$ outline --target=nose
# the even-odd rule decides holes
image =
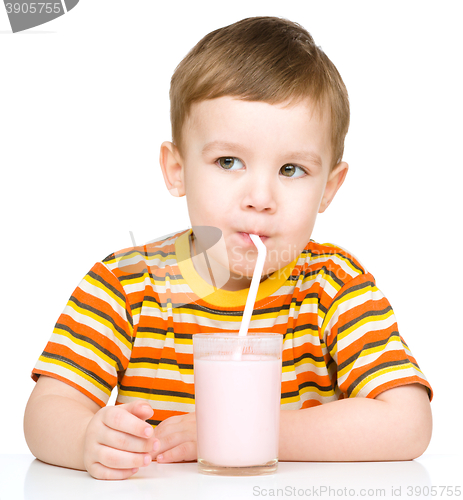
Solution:
[[[251,176],[246,180],[246,184],[243,188],[242,207],[247,210],[253,210],[260,212],[273,213],[276,209],[276,197],[275,188],[269,176],[262,176],[262,175],[256,178],[258,176]]]

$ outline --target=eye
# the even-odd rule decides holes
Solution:
[[[302,176],[306,175],[306,172],[300,167],[296,165],[290,164],[286,164],[281,167],[280,171],[282,175],[287,177],[294,178],[302,177]]]
[[[243,167],[243,163],[238,158],[232,157],[220,157],[216,162],[220,167],[226,170],[235,170],[239,169]]]

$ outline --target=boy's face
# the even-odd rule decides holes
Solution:
[[[191,226],[216,226],[222,231],[226,252],[218,245],[207,252],[208,256],[230,271],[232,278],[223,289],[241,289],[249,286],[258,253],[248,235],[252,233],[260,235],[267,248],[267,257],[263,272],[267,276],[293,261],[309,242],[317,214],[328,206],[344,179],[348,166],[343,162],[330,172],[332,157],[329,111],[320,116],[308,101],[287,106],[245,101],[227,97],[194,103],[183,130],[183,155],[170,143],[164,143],[161,148],[161,164],[167,186],[172,193],[178,196],[186,194]]]

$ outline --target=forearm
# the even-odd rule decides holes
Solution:
[[[25,413],[24,426],[26,441],[31,451],[39,460],[52,464],[76,469],[85,470],[83,458],[84,442],[86,429],[94,414],[91,410],[73,399],[62,396],[50,394],[44,394],[29,401]]]
[[[370,461],[393,460],[410,460],[422,454],[429,443],[432,427],[429,401],[421,393],[416,403],[408,404],[408,400],[404,397],[393,404],[386,399],[355,398],[345,399],[303,410],[281,411],[279,460],[296,461]],[[409,388],[404,391],[393,389],[399,396],[406,395]]]

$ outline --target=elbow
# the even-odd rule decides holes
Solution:
[[[417,458],[424,454],[430,443],[432,434],[432,420],[421,430],[423,431],[419,434],[411,445],[410,452],[410,461]]]
[[[432,413],[429,398],[425,388],[417,384],[405,385],[407,386],[398,387],[386,392],[378,397],[389,405],[389,412],[387,418],[389,422],[389,434],[387,438],[389,445],[387,454],[390,460],[412,460],[417,458],[425,452],[430,442],[432,434]]]
[[[34,418],[33,404],[30,400],[27,405],[24,413],[23,426],[23,430],[26,443],[30,451],[35,457],[40,459],[39,447],[37,445],[37,435],[41,435],[36,428],[36,418]]]
[[[404,426],[403,446],[400,454],[404,456],[398,460],[412,460],[417,458],[424,454],[430,443],[432,435],[432,417],[430,405],[427,410],[410,418],[408,425]]]

